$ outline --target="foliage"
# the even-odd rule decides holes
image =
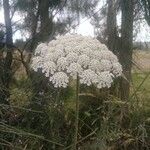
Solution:
[[[64,149],[68,147],[72,144],[74,129],[75,110],[75,106],[74,93],[75,95],[74,83],[72,82],[70,87],[59,92],[60,99],[58,99],[57,91],[55,91],[48,85],[48,90],[41,93],[43,90],[39,93],[34,93],[36,91],[32,90],[32,93],[33,96],[26,105],[19,105],[21,106],[12,105],[11,104],[11,109],[6,109],[10,107],[10,106],[0,106],[1,110],[1,116],[0,129],[1,135],[0,139],[1,143],[1,148],[5,148],[32,149]],[[128,119],[126,119],[127,129],[122,128],[120,122],[121,122],[122,112],[126,104],[119,99],[109,94],[108,90],[103,90],[99,91],[93,87],[86,88],[83,86],[80,87],[81,91],[80,98],[79,140],[80,141],[79,146],[82,149],[92,150],[96,149],[100,150],[109,149],[114,150],[119,149],[121,150],[125,148],[130,150],[132,148],[137,149],[138,146],[140,150],[141,149],[146,149],[148,150],[149,146],[148,138],[150,135],[149,124],[150,126],[149,117],[150,111],[148,105],[149,100],[146,94],[150,94],[146,89],[144,94],[142,94],[144,89],[149,87],[149,82],[145,82],[141,89],[139,90],[138,94],[139,102],[135,97],[128,101],[129,111]],[[27,80],[21,79],[11,87],[20,90],[29,91],[33,88],[29,81],[27,86]],[[140,84],[143,79],[144,74],[133,74],[135,86],[136,88]],[[39,75],[39,80],[35,79],[36,82],[39,81],[41,77]],[[24,97],[24,92],[23,94],[19,97]],[[9,118],[9,122],[6,122],[8,118]],[[46,80],[44,78],[40,80]]]
[[[143,7],[143,9],[146,21],[147,21],[148,25],[150,25],[150,8],[149,10],[150,6],[150,1],[148,0],[140,0]]]
[[[8,91],[7,102],[9,99],[9,105],[0,101],[0,149],[4,150],[10,149],[19,150],[63,150],[72,149],[72,145],[74,138],[76,109],[75,104],[75,83],[73,79],[67,89],[56,89],[40,71],[37,73],[31,72],[27,77],[20,66],[21,71],[17,69],[24,60],[17,55],[13,53],[13,62],[11,65],[11,70],[12,76],[10,83],[10,88],[5,88],[1,83],[0,88],[0,100],[4,98],[2,96],[4,91]],[[150,150],[150,116],[150,108],[149,104],[150,94],[149,73],[135,73],[131,74],[133,79],[131,89],[131,94],[127,101],[123,101],[114,95],[113,88],[119,90],[115,83],[111,89],[96,89],[92,84],[89,88],[84,85],[80,85],[80,89],[81,93],[79,94],[80,104],[78,142],[79,149],[92,150],[129,150],[133,149],[138,150]],[[97,8],[98,0],[78,0],[67,1],[67,3],[60,4],[60,0],[55,1],[44,0],[50,3],[39,13],[38,4],[37,2],[43,2],[43,0],[34,0],[30,1],[17,0],[13,1],[10,1],[11,7],[11,16],[17,10],[22,16],[24,20],[21,25],[24,30],[32,36],[31,40],[34,45],[38,44],[34,39],[35,35],[41,37],[39,33],[44,31],[41,26],[45,29],[47,27],[46,33],[55,35],[62,34],[69,30],[70,25],[75,24],[80,17],[80,13],[84,16],[92,16],[92,12]],[[24,45],[29,44],[22,41],[18,41],[18,45],[24,50]],[[81,57],[80,63],[85,63],[83,67],[90,64],[83,61],[85,57]],[[131,19],[127,14],[123,25]],[[0,63],[3,62],[3,58],[6,54],[2,52],[2,60],[0,56]],[[60,29],[52,31],[51,25],[54,25],[55,27]],[[90,45],[87,39],[84,45]],[[129,45],[124,40],[121,44]],[[73,43],[70,43],[70,47],[74,48]],[[3,39],[5,33],[0,35]],[[58,50],[62,49],[58,44]],[[44,17],[44,21],[41,21],[41,18]],[[128,27],[124,28],[129,32]],[[17,25],[12,23],[12,27]],[[43,37],[38,41],[44,40]],[[0,77],[2,74],[2,70],[1,68]],[[48,12],[47,18],[45,19],[47,12]],[[107,57],[112,54],[111,51]],[[122,56],[125,54],[123,50]],[[89,57],[93,56],[93,52]],[[124,64],[127,60],[125,58]],[[51,21],[51,15],[53,16]],[[104,14],[106,16],[105,11]]]
[[[65,1],[67,0],[62,1],[58,0],[45,0],[44,4],[41,0],[26,1],[20,0],[15,0],[13,5],[14,9],[20,13],[22,13],[23,19],[23,21],[22,26],[20,30],[23,31],[28,32],[29,38],[34,38],[34,44],[37,45],[38,42],[43,41],[43,38],[40,38],[41,34],[45,34],[41,32],[43,32],[42,26],[44,26],[46,31],[48,35],[48,39],[50,39],[54,38],[54,36],[68,32],[73,25],[75,25],[78,20],[78,14],[80,14],[86,16],[90,16],[90,15],[96,7],[98,3],[98,0],[87,1],[83,0],[78,2],[80,3],[77,6],[77,2],[76,0],[70,1]],[[36,39],[37,43],[35,43]],[[46,5],[44,5],[45,2]]]

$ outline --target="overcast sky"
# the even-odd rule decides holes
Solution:
[[[94,27],[91,25],[90,20],[91,19],[87,20],[87,18],[82,18],[84,19],[81,19],[80,23],[81,23],[78,28],[76,28],[75,32],[80,34],[88,36],[92,36],[93,38],[94,34]],[[145,21],[141,24],[140,30],[136,38],[136,41],[140,41],[144,42],[146,41],[150,41],[150,28]],[[21,31],[20,33],[19,31],[15,33],[14,36],[14,40],[22,38],[25,39],[25,35],[21,35]],[[3,11],[4,10],[0,9],[0,23],[4,23],[4,18]],[[21,17],[18,15],[16,13],[13,19],[14,23],[16,21],[21,21]]]

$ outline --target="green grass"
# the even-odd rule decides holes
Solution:
[[[146,104],[150,109],[150,74],[148,73],[133,73],[133,77],[132,75],[134,89],[137,91],[136,93],[140,101]]]
[[[133,99],[130,100],[133,101],[134,101],[133,104],[137,112],[138,113],[134,112],[136,113],[134,114],[139,114],[139,119],[144,121],[144,122],[146,121],[150,126],[150,73],[146,72],[148,73],[133,73],[133,77],[132,75],[133,80],[133,84],[134,88],[137,92],[136,91],[136,96],[134,95]],[[136,115],[134,118],[138,118]],[[132,93],[134,93],[133,90],[132,88]],[[143,116],[143,117],[140,116],[144,115]],[[150,131],[149,129],[148,133]],[[148,127],[149,128],[150,130],[150,127]]]

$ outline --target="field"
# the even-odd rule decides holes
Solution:
[[[138,67],[133,67],[133,84],[136,90],[137,90],[137,94],[141,100],[146,100],[149,104],[148,106],[150,106],[150,53],[149,51],[135,51],[133,56],[133,60]]]
[[[139,101],[141,101],[147,109],[149,109],[150,112],[150,52],[148,51],[135,51],[133,57],[133,61],[135,62],[136,66],[133,67],[133,74],[132,72],[133,85],[136,91],[136,93],[138,97]]]
[[[136,50],[138,51],[134,51],[133,54],[133,62],[135,63],[136,67],[134,65],[134,68],[138,68],[139,70],[143,72],[147,72],[150,71],[150,51],[142,51]]]
[[[132,75],[131,92],[131,97],[134,98],[136,97],[141,104],[142,102],[142,106],[147,107],[145,108],[150,109],[150,51],[143,51],[137,50],[133,52],[133,64]],[[16,73],[16,79],[17,77],[19,81],[20,79],[20,77],[25,76],[25,70],[22,65],[21,66]],[[30,96],[31,92],[30,92],[26,94],[29,94]],[[14,90],[13,88],[13,92],[17,92]],[[26,97],[25,99],[27,99]]]
[[[126,102],[121,101],[119,98],[114,97],[111,95],[107,97],[107,91],[102,91],[102,95],[99,91],[96,91],[92,86],[92,90],[87,88],[81,87],[84,92],[87,92],[87,95],[80,95],[80,100],[79,137],[81,142],[79,144],[81,150],[132,150],[149,150],[150,144],[148,141],[150,134],[150,52],[140,51],[135,51],[133,57],[133,62],[131,89],[130,99]],[[16,73],[16,78],[11,86],[10,100],[12,109],[8,111],[7,106],[2,106],[2,108],[7,109],[10,120],[10,126],[4,123],[0,124],[0,132],[2,132],[0,140],[3,150],[5,146],[15,150],[15,148],[27,150],[38,149],[42,150],[42,146],[48,149],[54,149],[63,150],[56,143],[63,143],[66,150],[66,145],[70,148],[74,134],[75,103],[75,89],[74,87],[75,83],[73,82],[70,87],[58,93],[53,89],[44,89],[47,91],[42,95],[35,96],[38,94],[34,92],[34,88],[40,87],[41,88],[46,88],[45,83],[39,81],[41,77],[36,79],[32,82],[26,76],[23,66],[21,66]],[[126,106],[128,106],[128,115],[122,115]],[[33,82],[37,86],[33,87]],[[59,94],[62,97],[59,99]]]

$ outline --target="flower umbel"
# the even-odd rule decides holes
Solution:
[[[98,88],[110,87],[113,81],[113,79],[121,75],[122,73],[122,67],[118,61],[117,57],[110,51],[108,49],[104,44],[101,44],[97,39],[74,34],[76,35],[67,35],[58,37],[56,40],[53,40],[46,44],[47,43],[42,43],[36,48],[34,57],[33,57],[31,66],[36,73],[39,69],[41,69],[45,76],[49,78],[49,79],[55,87],[67,87],[70,78],[76,79],[77,75],[79,76],[80,83],[82,84],[86,84],[87,86],[94,85]]]

